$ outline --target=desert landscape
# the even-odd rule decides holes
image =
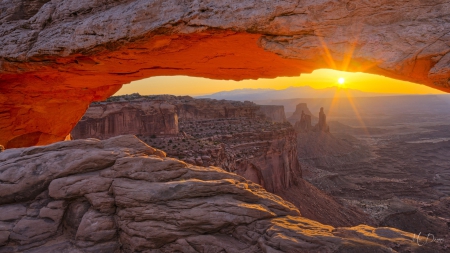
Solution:
[[[0,253],[40,253],[53,252],[84,253],[137,252],[160,253],[184,252],[189,253],[273,253],[448,252],[450,248],[449,100],[450,84],[450,2],[446,0],[420,1],[351,0],[291,1],[243,1],[53,0],[0,0]]]
[[[448,131],[450,116],[445,108],[447,101],[433,97],[423,98],[426,103],[408,104],[405,97],[406,106],[393,97],[398,108],[390,110],[376,103],[386,104],[386,98],[380,98],[378,102],[374,101],[371,106],[373,115],[384,115],[379,118],[360,110],[360,118],[336,115],[335,121],[330,119],[330,134],[312,134],[298,133],[298,156],[302,169],[304,178],[320,189],[329,194],[361,208],[374,219],[379,226],[389,226],[416,233],[431,233],[441,238],[448,237],[449,229],[449,181],[448,146],[450,142]],[[437,104],[443,108],[437,111]],[[412,101],[418,101],[414,98],[408,99]],[[346,122],[354,126],[342,124]],[[366,126],[361,128],[361,122]]]

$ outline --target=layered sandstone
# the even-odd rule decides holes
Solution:
[[[335,228],[302,217],[299,211],[290,203],[235,174],[228,173],[218,168],[192,166],[172,158],[166,158],[164,152],[146,145],[133,136],[121,136],[103,141],[93,139],[61,142],[46,146],[7,150],[0,155],[0,252],[221,252],[388,252],[392,249],[398,252],[417,252],[440,250],[431,244],[420,247],[412,240],[413,234],[390,228],[376,228],[365,226]]]
[[[206,120],[229,119],[246,118],[252,120],[260,119],[272,122],[285,122],[284,110],[283,106],[260,106],[250,102],[243,102],[222,100],[206,99],[195,99],[189,96],[156,95],[154,96],[142,96],[138,94],[126,95],[113,97],[103,102],[92,103],[89,108],[75,127],[71,133],[75,139],[90,138],[106,139],[112,137],[125,134],[133,134],[145,137],[167,135],[175,135],[179,134],[179,122],[190,122]]]
[[[197,99],[187,96],[158,95],[152,96],[141,96],[137,94],[128,95],[112,97],[102,103],[93,103],[72,132],[74,138],[104,138],[103,129],[112,130],[107,134],[120,134],[119,130],[129,130],[121,133],[132,134],[138,133],[138,137],[150,145],[163,150],[171,157],[177,158],[189,164],[200,166],[217,166],[229,172],[235,173],[264,187],[267,191],[280,195],[285,199],[294,203],[307,217],[323,223],[338,226],[349,226],[370,223],[371,219],[366,215],[352,207],[345,207],[334,199],[327,196],[302,179],[302,171],[297,159],[297,134],[288,122],[273,122],[284,114],[283,107],[279,106],[271,106],[263,113],[260,106],[250,102],[244,102],[208,99]],[[168,135],[159,131],[166,131],[163,124],[157,132],[148,132],[143,120],[154,117],[157,121],[167,117],[162,114],[155,114],[149,113],[155,104],[164,104],[173,106],[179,121],[179,133]],[[139,114],[143,117],[125,117],[124,109],[131,107],[140,109]],[[134,126],[127,129],[122,125]],[[149,128],[159,124],[152,124]],[[124,118],[130,120],[123,122]],[[137,115],[134,111],[131,115]],[[88,129],[93,131],[84,131]]]
[[[44,144],[64,139],[92,101],[100,101],[115,93],[123,84],[146,77],[162,75],[185,75],[234,80],[294,76],[320,68],[327,68],[374,73],[427,85],[449,92],[450,58],[448,9],[450,5],[447,1],[368,1],[364,0],[340,1],[261,1],[247,0],[237,2],[219,1],[198,2],[173,0],[161,2],[149,2],[144,0],[84,1],[15,0],[0,2],[0,85],[0,143],[8,148]]]
[[[288,123],[275,123],[280,121],[285,122],[284,106],[260,106],[250,102],[244,102],[208,99],[197,99],[187,96],[158,95],[154,96],[141,96],[136,94],[113,97],[104,102],[93,103],[71,133],[74,139],[93,138],[105,139],[124,134],[134,134],[151,145],[155,145],[167,151],[170,156],[179,158],[191,164],[207,166],[214,165],[243,176],[252,181],[261,185],[270,192],[277,192],[288,188],[296,182],[297,178],[301,178],[301,170],[297,160],[296,133]]]
[[[218,119],[187,121],[179,124],[184,133],[176,137],[168,137],[148,138],[140,136],[141,139],[151,145],[165,150],[168,156],[178,158],[192,165],[215,166],[242,176],[249,180],[262,186],[268,191],[276,194],[291,202],[308,218],[327,224],[335,226],[348,226],[371,223],[372,219],[353,206],[346,206],[327,195],[302,179],[302,170],[297,159],[297,134],[289,123],[273,123],[268,121],[245,118],[235,119]]]
[[[135,101],[131,102],[101,103],[92,104],[70,134],[76,139],[87,138],[107,139],[115,136],[127,134],[144,135],[149,136],[157,134],[160,135],[174,135],[178,134],[178,118],[175,106],[169,104],[163,101],[153,101],[149,102],[141,101]]]

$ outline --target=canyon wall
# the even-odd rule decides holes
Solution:
[[[258,131],[258,130],[236,133],[213,138],[214,142],[219,143],[218,145],[202,149],[192,149],[179,153],[175,150],[168,149],[168,155],[176,157],[187,156],[182,160],[193,165],[212,166],[217,166],[222,168],[227,171],[235,173],[244,177],[249,180],[262,186],[269,192],[276,193],[295,185],[302,176],[301,168],[297,160],[296,133],[292,128],[279,129],[272,131]],[[172,143],[179,143],[177,140]]]
[[[270,141],[269,143],[265,142],[261,146],[268,146],[262,155],[256,155],[245,160],[237,162],[235,169],[233,172],[263,186],[269,192],[277,193],[292,186],[296,185],[298,181],[302,176],[300,164],[298,163],[297,156],[296,135],[294,131],[286,131],[285,136],[275,135],[269,137]],[[244,149],[251,148],[258,148],[261,144],[259,143],[250,143],[233,146],[232,148],[238,152]],[[258,137],[254,139],[262,139]]]
[[[124,134],[133,134],[148,142],[152,139],[170,137],[172,146],[164,146],[164,150],[175,157],[186,156],[185,161],[197,165],[207,166],[212,165],[220,167],[243,176],[261,185],[270,192],[276,192],[290,187],[297,178],[301,178],[301,170],[296,157],[296,135],[292,128],[285,124],[273,125],[277,121],[285,122],[284,106],[260,106],[250,102],[244,102],[208,99],[197,99],[187,96],[158,95],[154,96],[142,96],[138,94],[110,97],[106,102],[93,103],[71,133],[74,139],[94,138],[105,139]],[[214,138],[215,145],[210,149],[202,150],[195,150],[192,146],[181,149],[181,155],[177,150],[173,150],[173,145],[180,145],[180,140],[185,140],[193,135],[200,139]],[[224,138],[218,137],[220,133],[224,134]]]
[[[196,99],[189,97],[183,97],[180,99],[175,98],[169,101],[176,106],[178,115],[180,120],[184,121],[197,120],[211,119],[226,118],[238,118],[242,117],[251,118],[256,118],[257,116],[258,107],[254,103],[248,102],[229,101],[225,100],[201,99]]]
[[[202,252],[340,252],[389,252],[390,248],[403,252],[439,251],[438,244],[430,244],[420,247],[412,240],[414,234],[391,228],[375,228],[364,225],[353,227],[333,227],[302,217],[298,209],[290,203],[237,175],[212,167],[200,167],[189,165],[178,160],[165,157],[165,153],[146,145],[133,136],[121,136],[102,141],[92,139],[61,142],[46,146],[5,150],[0,156],[0,252],[25,252],[29,253],[66,252],[183,252],[187,253]]]
[[[282,106],[266,106],[270,109],[261,109],[261,107],[251,102],[243,102],[222,100],[206,99],[197,99],[187,96],[157,95],[155,96],[141,96],[137,94],[128,95],[113,97],[103,102],[92,103],[82,118],[77,124],[71,133],[75,139],[90,138],[95,138],[104,139],[124,134],[133,134],[142,136],[163,135],[177,135],[179,132],[179,121],[184,122],[191,121],[239,118],[258,119],[263,119],[275,122],[284,122],[284,110]]]
[[[134,94],[109,98],[106,102],[93,104],[72,134],[74,138],[104,137],[103,132],[95,132],[108,126],[107,130],[128,130],[150,145],[166,151],[169,157],[177,158],[189,164],[200,166],[217,166],[229,172],[235,173],[264,187],[267,191],[280,195],[285,199],[294,203],[309,218],[328,224],[336,226],[348,226],[372,223],[366,215],[350,207],[345,208],[335,200],[327,196],[302,179],[302,171],[297,159],[297,139],[295,129],[287,122],[275,122],[259,111],[260,107],[250,102],[245,102],[205,99],[196,99],[186,96],[159,95],[155,96],[142,96]],[[160,134],[161,129],[154,133],[146,132],[142,122],[148,117],[161,121],[153,125],[164,127],[162,123],[163,116],[154,110],[161,104],[171,105],[174,109],[170,111],[180,115],[178,124],[179,132],[175,134]],[[268,116],[280,116],[283,107],[271,107],[276,113]],[[137,108],[140,116],[133,118],[124,112],[132,111],[132,116],[136,115]],[[79,129],[89,129],[93,132],[83,131],[84,136],[79,136]],[[124,114],[129,116],[125,117],[132,122],[123,122]],[[117,127],[111,126],[120,119]],[[136,126],[126,128],[127,124]],[[111,131],[107,134],[115,133]]]
[[[91,105],[85,114],[72,131],[71,134],[75,139],[90,138],[106,139],[112,137],[125,134],[146,135],[150,136],[155,134],[162,135],[174,135],[178,134],[178,118],[175,106],[162,102],[155,101],[149,102],[142,101],[140,102],[127,102],[105,103],[96,103]]]
[[[448,17],[450,3],[444,0],[428,1],[369,1],[365,0],[339,1],[330,0],[318,1],[265,1],[246,0],[237,2],[213,0],[205,2],[172,0],[151,2],[143,0],[94,1],[55,1],[39,0],[27,1],[18,0],[0,2],[0,107],[0,144],[7,148],[46,144],[64,139],[82,116],[92,101],[101,101],[115,93],[124,84],[151,76],[185,75],[221,79],[236,80],[293,76],[323,68],[372,73],[423,84],[449,92],[450,62],[449,30],[450,24]]]

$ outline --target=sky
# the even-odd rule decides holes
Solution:
[[[204,78],[181,76],[164,76],[147,78],[124,85],[115,95],[121,95],[135,93],[139,93],[142,95],[149,95],[164,94],[197,96],[211,94],[216,92],[247,88],[251,88],[274,89],[278,90],[290,87],[309,86],[319,89],[335,86],[368,92],[406,94],[445,94],[444,92],[422,85],[393,79],[377,75],[361,73],[354,73],[325,69],[319,69],[310,74],[305,74],[295,77],[280,77],[273,79],[266,79],[235,81],[225,80],[216,80]],[[341,85],[338,79],[341,79]]]

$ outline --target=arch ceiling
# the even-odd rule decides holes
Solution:
[[[91,102],[105,99],[115,93],[122,85],[132,81],[159,75],[182,75],[235,80],[295,76],[321,68],[372,73],[426,85],[445,91],[450,91],[450,4],[448,0],[314,0],[259,1],[253,0],[232,1],[228,0],[192,1],[172,0],[159,1],[137,0],[30,0],[0,1],[0,143],[8,148],[46,144],[64,139],[84,113]]]

